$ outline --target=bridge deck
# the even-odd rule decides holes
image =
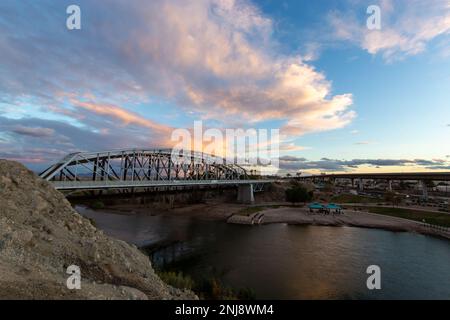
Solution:
[[[142,188],[165,187],[179,187],[202,186],[231,186],[255,184],[265,184],[272,183],[274,180],[164,180],[162,181],[51,181],[51,184],[58,190],[64,191],[77,190],[96,190],[119,189]]]

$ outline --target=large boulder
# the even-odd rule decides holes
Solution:
[[[18,163],[0,159],[0,299],[197,299],[193,292],[177,290],[165,284],[155,273],[147,256],[140,252],[137,248],[122,241],[110,238],[91,224],[89,220],[79,215],[61,193],[55,190],[52,186]],[[81,271],[81,289],[69,290],[65,284],[70,275],[65,272],[70,265],[79,266]]]

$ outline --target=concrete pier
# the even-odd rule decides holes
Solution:
[[[423,196],[424,200],[428,200],[428,191],[426,181],[422,180],[420,180],[419,183],[423,193]]]
[[[358,184],[359,191],[364,191],[364,183],[363,179],[359,179]]]
[[[238,190],[238,198],[237,200],[239,203],[250,204],[254,203],[254,197],[253,188],[253,184],[246,184],[244,185],[239,185]]]

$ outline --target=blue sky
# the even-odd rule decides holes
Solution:
[[[359,1],[355,0],[283,1],[268,0],[130,1],[23,1],[5,0],[0,3],[0,148],[0,157],[20,161],[32,168],[42,168],[69,152],[131,147],[170,146],[170,133],[177,128],[191,128],[195,120],[203,120],[208,127],[228,128],[248,127],[281,129],[282,138],[281,168],[292,171],[405,171],[450,170],[450,3],[445,0],[401,0]],[[70,31],[65,28],[68,4],[79,4],[82,14],[82,29]],[[367,7],[374,4],[381,8],[381,30],[367,30]]]
[[[351,92],[354,96],[354,107],[359,116],[347,127],[332,131],[300,137],[298,143],[316,147],[303,152],[306,157],[318,158],[327,150],[327,156],[337,158],[365,157],[426,158],[443,158],[442,151],[446,152],[444,140],[450,138],[450,131],[447,125],[450,118],[450,59],[441,48],[437,48],[440,41],[449,41],[448,35],[434,39],[428,43],[426,52],[408,57],[401,57],[397,62],[386,61],[381,55],[372,55],[358,46],[329,39],[324,43],[317,43],[318,57],[311,64],[324,73],[333,84],[333,93]],[[365,10],[370,2],[360,1],[358,5],[346,7],[345,1],[276,1],[262,0],[257,2],[265,13],[275,16],[280,22],[276,33],[288,50],[306,50],[302,44],[312,42],[315,27],[322,29],[325,15],[338,10],[342,12],[355,11],[359,8],[358,18],[363,26],[368,16]]]

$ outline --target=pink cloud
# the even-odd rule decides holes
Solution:
[[[97,17],[80,33],[59,33],[60,27],[50,20],[39,29],[26,25],[32,19],[24,14],[10,15],[24,20],[8,24],[11,32],[21,25],[21,37],[14,37],[14,42],[0,36],[0,50],[4,49],[0,61],[8,77],[7,82],[0,79],[0,94],[4,88],[8,96],[26,97],[40,105],[47,106],[47,111],[72,118],[77,122],[93,124],[106,135],[114,130],[111,126],[136,126],[155,133],[159,137],[166,137],[171,128],[136,113],[131,106],[144,103],[150,106],[152,101],[168,101],[177,106],[180,113],[193,113],[202,119],[216,120],[223,127],[249,126],[263,121],[276,120],[280,122],[286,135],[297,135],[345,127],[357,116],[351,109],[353,98],[350,93],[333,95],[331,85],[326,76],[308,63],[312,55],[283,55],[276,51],[277,44],[272,36],[274,22],[248,1],[223,0],[169,1],[160,0],[127,2],[111,0],[106,8],[102,3],[91,1],[83,4],[83,9]],[[99,116],[95,123],[88,118],[92,113]],[[110,23],[119,16],[126,17],[119,23]],[[33,74],[32,80],[22,75]],[[30,39],[42,39],[38,43]]]
[[[120,107],[114,105],[104,104],[99,104],[87,102],[72,100],[73,105],[80,108],[90,111],[102,116],[113,118],[120,121],[125,125],[136,125],[150,129],[160,133],[169,133],[171,130],[171,128],[157,123],[153,121],[149,120],[142,116],[136,113],[132,112]]]

